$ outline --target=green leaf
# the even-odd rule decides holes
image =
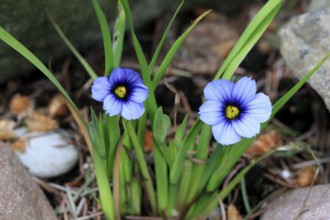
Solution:
[[[178,7],[177,8],[166,29],[165,30],[159,43],[155,51],[151,61],[149,65],[149,72],[151,73],[153,70],[155,64],[158,58],[162,48],[168,35],[168,33],[176,17],[182,6],[184,2],[184,0],[182,0],[182,1]]]
[[[49,19],[55,29],[64,42],[74,55],[92,79],[94,80],[97,78],[97,74],[95,72],[88,63],[77,50],[65,35],[64,33],[52,17],[49,14]]]
[[[121,134],[119,124],[119,119],[120,117],[118,115],[110,117],[107,113],[105,116],[104,114],[104,121],[102,125],[103,129],[103,136],[106,141],[105,144],[107,151],[107,164],[109,175],[112,174],[114,163],[116,151],[120,140]]]
[[[102,118],[98,119],[93,109],[91,112],[92,116],[92,120],[89,124],[89,134],[91,138],[92,144],[93,161],[94,163],[96,177],[99,191],[100,201],[101,206],[104,213],[107,219],[114,219],[114,207],[112,194],[110,188],[110,182],[108,170],[107,165],[107,161],[106,152],[102,130]]]
[[[270,118],[273,118],[275,115],[287,102],[303,85],[323,64],[330,56],[330,51],[329,53],[325,55],[319,63],[309,72],[291,89],[283,96],[273,105],[272,113]]]
[[[114,26],[113,35],[113,49],[114,59],[113,63],[114,67],[118,67],[120,65],[121,61],[125,33],[126,19],[125,10],[124,12],[122,4],[119,0],[118,2],[118,12],[116,21]]]
[[[136,36],[134,29],[132,17],[130,8],[128,3],[127,0],[120,0],[125,12],[132,37],[133,44],[139,63],[141,67],[143,79],[144,79],[145,83],[147,83],[149,78],[150,78],[150,74],[148,70],[148,67],[146,59],[141,46]]]
[[[170,49],[167,53],[164,59],[156,73],[152,82],[152,86],[151,90],[153,91],[155,90],[169,65],[172,60],[178,49],[181,45],[188,35],[199,22],[212,10],[209,10],[201,15],[193,21],[189,28],[175,41]]]
[[[81,114],[79,110],[66,91],[60,83],[55,77],[39,59],[30,51],[23,45],[18,41],[11,35],[1,27],[0,28],[0,40],[4,41],[8,45],[19,53],[29,61],[47,77],[56,87],[65,97],[72,108],[84,123],[86,127],[88,125],[87,124],[84,118]]]
[[[154,151],[154,157],[156,180],[157,193],[158,211],[159,214],[163,213],[166,211],[168,199],[168,167],[165,159],[164,157],[164,153],[159,150],[163,148],[166,146],[160,146],[157,144],[155,144]]]
[[[199,119],[189,131],[187,135],[184,139],[182,143],[179,148],[179,151],[175,158],[175,160],[171,168],[170,176],[170,180],[171,184],[175,184],[179,182],[180,177],[182,174],[182,169],[188,150],[193,149],[195,142],[197,136],[201,129],[203,124],[202,124],[200,120]]]
[[[269,0],[263,7],[256,15],[245,30],[236,44],[218,71],[214,79],[219,79],[220,77],[224,79],[230,79],[234,72],[242,61],[264,32],[270,23],[278,12],[284,1],[285,0]]]
[[[167,163],[170,167],[171,163],[169,152],[167,147],[166,146],[166,138],[168,130],[169,129],[171,124],[170,119],[167,115],[163,114],[162,108],[160,107],[156,111],[153,123],[153,136],[155,141],[154,145],[154,149],[162,153],[162,157],[159,156],[159,160],[161,159],[165,161],[165,165]],[[155,157],[155,163],[157,166],[158,161]]]
[[[198,163],[196,162],[193,164],[191,181],[189,181],[189,194],[187,194],[186,203],[188,203],[192,201],[201,191],[201,190],[204,186],[204,184],[202,180],[204,175],[207,163],[206,164],[209,153],[209,150],[211,134],[211,127],[208,125],[204,124],[201,133],[197,147],[196,152],[195,158],[200,160],[204,162],[205,163]],[[194,180],[200,180],[198,181],[192,181]]]
[[[154,114],[157,109],[157,106],[155,96],[152,90],[151,92],[151,79],[150,77],[151,73],[148,68],[147,62],[141,46],[137,38],[134,30],[131,12],[129,5],[127,1],[128,0],[120,0],[121,3],[124,9],[132,38],[134,48],[141,68],[142,77],[145,84],[149,89],[149,94],[145,104],[147,112],[150,116],[150,119],[153,120],[154,118]]]
[[[225,199],[227,196],[242,179],[247,173],[250,169],[258,163],[271,155],[276,151],[274,150],[273,150],[253,161],[246,167],[242,170],[230,181],[228,185],[221,190],[220,195],[221,200]]]
[[[174,145],[175,149],[178,148],[178,147],[181,143],[185,133],[187,123],[188,119],[188,115],[186,115],[184,119],[176,130],[174,139],[173,142],[174,140]]]
[[[124,122],[124,128],[127,129],[128,134],[132,142],[133,146],[135,150],[137,162],[141,171],[142,177],[143,177],[147,193],[152,210],[153,213],[157,213],[157,208],[155,191],[153,186],[152,179],[149,172],[144,155],[142,148],[140,145],[139,141],[131,121],[127,121],[127,125],[126,126]]]
[[[111,35],[107,20],[105,15],[97,0],[93,0],[93,5],[101,30],[104,47],[105,63],[105,74],[103,75],[109,75],[111,72],[114,66],[114,63],[113,58],[114,60],[112,48]]]
[[[169,129],[171,124],[170,119],[167,115],[163,114],[162,108],[160,107],[159,107],[156,112],[154,117],[153,126],[153,133],[155,141],[159,144],[165,143],[168,130]]]
[[[243,138],[240,142],[232,146],[226,146],[222,148],[224,148],[224,152],[223,153],[219,159],[220,163],[218,167],[214,170],[212,175],[207,185],[206,190],[208,192],[212,192],[216,190],[222,182],[226,176],[227,176],[246,149],[251,144],[254,139],[255,138],[246,139],[248,138]]]
[[[180,181],[179,185],[179,189],[177,195],[176,207],[178,210],[182,210],[182,209],[185,205],[189,204],[187,200],[187,194],[188,196],[191,192],[191,188],[190,187],[192,183],[192,181],[195,182],[199,182],[199,179],[192,179],[192,169],[193,165],[191,161],[186,160],[184,163],[183,167]]]

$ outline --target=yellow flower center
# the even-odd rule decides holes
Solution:
[[[226,107],[226,116],[228,119],[232,119],[236,118],[239,114],[240,112],[238,108],[234,106],[230,105]]]
[[[126,96],[127,92],[127,90],[125,86],[119,86],[115,89],[114,93],[115,91],[116,96],[118,96],[120,98],[124,98]]]

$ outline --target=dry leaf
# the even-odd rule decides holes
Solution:
[[[64,96],[60,94],[56,94],[52,99],[48,107],[48,112],[50,116],[55,117],[67,115],[69,111],[68,108],[66,104],[66,100]]]
[[[50,131],[55,129],[58,128],[58,123],[53,119],[52,118],[37,112],[33,112],[29,118],[26,119],[27,129],[31,131],[41,132]]]
[[[15,122],[7,119],[4,119],[0,120],[0,141],[7,141],[15,137],[16,136],[13,129],[15,125]]]
[[[315,166],[308,166],[301,169],[298,174],[297,183],[299,187],[304,187],[309,186],[311,185],[313,181],[314,175],[316,169]],[[315,183],[318,182],[320,176],[318,173],[315,180]]]
[[[144,142],[144,152],[148,153],[148,152],[152,151],[152,150],[154,146],[153,135],[151,131],[150,130],[146,130]]]
[[[10,101],[9,107],[11,112],[16,115],[23,116],[27,116],[33,109],[33,103],[30,97],[21,95],[20,94],[16,94],[15,97],[14,95]]]
[[[273,130],[271,131],[269,131],[259,136],[251,145],[247,150],[246,153],[254,157],[258,157],[265,154],[270,151],[276,148],[277,147],[281,146],[282,142],[282,139],[279,133]]]
[[[243,219],[240,214],[236,207],[232,204],[230,204],[227,209],[227,220],[241,220]]]
[[[17,139],[14,143],[11,143],[11,147],[14,151],[23,153],[25,152],[26,140],[25,138],[21,138]]]

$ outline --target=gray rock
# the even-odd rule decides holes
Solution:
[[[320,10],[322,10],[326,8],[330,8],[330,1],[328,0],[312,0],[309,6],[308,11],[310,12],[314,12]]]
[[[293,220],[299,213],[306,197],[308,195],[309,187],[304,188],[291,190],[268,205],[265,213],[261,218],[261,220]],[[320,185],[314,186],[304,208],[299,220],[326,220],[330,219],[330,185],[329,184],[325,185]]]
[[[330,8],[324,10],[301,15],[292,19],[280,29],[279,34],[281,41],[281,53],[286,62],[297,78],[301,78],[307,74],[330,50]],[[309,80],[310,85],[322,96],[329,111],[330,109],[330,86],[329,82],[330,78],[330,61],[328,60],[323,65]]]
[[[43,61],[46,62],[53,58],[59,58],[69,51],[61,40],[48,20],[47,13],[53,16],[73,44],[80,50],[88,47],[100,41],[101,37],[99,28],[95,14],[93,9],[91,0],[73,0],[69,1],[63,0],[45,0],[41,1],[35,0],[14,1],[10,0],[2,0],[0,6],[0,25],[33,52]],[[169,10],[173,11],[182,0],[141,0],[139,1],[130,1],[132,10],[133,18],[136,28],[154,19]],[[27,72],[34,67],[20,55],[0,41],[0,83],[13,76]],[[223,1],[201,0],[192,0],[184,4],[184,8],[191,8],[197,5],[203,5],[210,8],[229,11],[240,7],[242,4],[241,0],[227,0]],[[100,0],[109,20],[113,22],[116,10],[116,1],[112,0],[108,1],[104,0]]]
[[[9,146],[1,142],[0,143],[0,215],[2,220],[24,220],[57,220],[53,210],[49,204],[43,193],[16,156]]]

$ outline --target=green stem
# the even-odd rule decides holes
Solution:
[[[131,121],[128,121],[126,128],[133,144],[135,150],[136,156],[137,161],[143,178],[146,185],[146,188],[149,200],[151,207],[153,213],[157,213],[157,209],[156,198],[155,192],[150,174],[144,157],[144,154],[141,147],[137,136],[133,126],[132,127]],[[124,125],[125,127],[125,122]]]

